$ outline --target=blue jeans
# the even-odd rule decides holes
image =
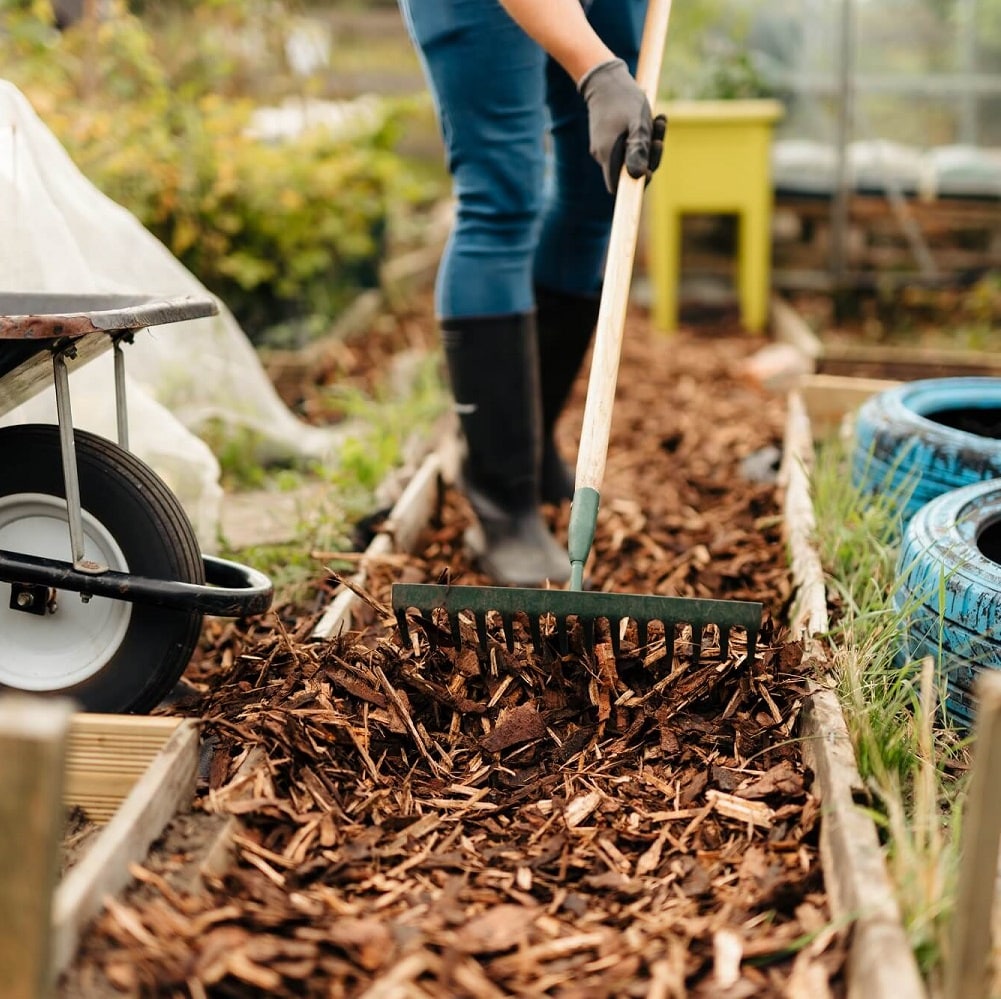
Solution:
[[[600,168],[589,154],[586,107],[568,74],[520,29],[497,0],[399,0],[404,19],[421,59],[435,105],[457,203],[455,223],[438,272],[435,303],[440,319],[521,314],[534,308],[533,285],[537,283],[561,292],[594,296],[600,292],[614,201],[605,189]],[[591,24],[607,45],[635,71],[647,0],[593,0],[585,4]]]

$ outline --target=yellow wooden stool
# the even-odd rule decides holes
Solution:
[[[761,332],[767,320],[770,284],[772,207],[771,150],[773,127],[784,111],[780,102],[771,100],[698,101],[668,101],[657,109],[666,112],[668,121],[663,160],[647,191],[647,227],[654,324],[660,329],[673,330],[677,327],[681,256],[681,217],[685,213],[738,215],[737,286],[742,325],[750,332]]]

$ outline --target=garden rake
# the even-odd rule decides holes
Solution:
[[[622,621],[635,621],[639,646],[646,645],[649,623],[662,623],[667,655],[672,657],[676,627],[690,625],[695,661],[700,657],[705,626],[712,624],[718,627],[721,658],[728,654],[730,628],[745,629],[748,660],[753,659],[763,606],[758,602],[584,591],[583,571],[594,540],[620,354],[645,181],[632,178],[623,168],[618,185],[588,385],[569,526],[568,550],[571,566],[569,590],[435,584],[393,584],[392,603],[402,638],[409,638],[408,610],[415,609],[430,621],[434,610],[443,610],[448,616],[454,646],[461,647],[459,614],[469,612],[474,617],[481,652],[486,653],[489,641],[487,618],[490,613],[499,614],[508,648],[514,649],[514,619],[523,613],[528,619],[532,641],[538,651],[542,648],[542,620],[554,619],[562,652],[567,653],[570,620],[577,619],[586,649],[594,651],[596,621],[605,620],[614,652],[618,652]],[[654,107],[672,0],[649,0],[636,78]]]

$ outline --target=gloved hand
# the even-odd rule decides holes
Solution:
[[[631,177],[649,179],[660,163],[667,121],[663,114],[654,119],[647,98],[634,79],[622,59],[611,59],[589,70],[578,83],[578,89],[587,104],[591,154],[602,168],[606,186],[611,193],[615,192],[623,163]]]

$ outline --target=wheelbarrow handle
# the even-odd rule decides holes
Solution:
[[[269,578],[252,567],[214,556],[201,555],[207,583],[201,584],[175,580],[155,579],[108,569],[96,574],[81,571],[69,562],[0,550],[0,581],[33,585],[119,600],[131,603],[147,604],[194,613],[223,617],[242,617],[263,613],[272,605],[273,586]]]

